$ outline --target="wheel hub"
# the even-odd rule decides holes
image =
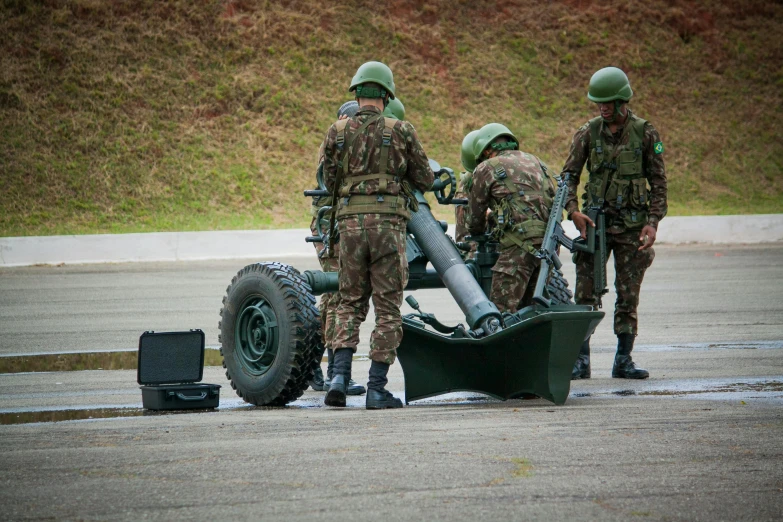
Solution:
[[[267,372],[273,363],[277,355],[278,341],[278,323],[274,310],[264,298],[258,297],[251,297],[243,306],[240,311],[235,330],[235,345],[238,358],[244,369],[254,375],[261,375]]]

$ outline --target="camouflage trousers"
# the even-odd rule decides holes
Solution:
[[[490,298],[501,312],[514,313],[519,309],[532,303],[532,298],[534,291],[534,285],[529,285],[530,280],[537,275],[540,265],[540,260],[519,247],[509,247],[501,250],[498,260],[492,269],[493,274]]]
[[[408,278],[407,260],[405,255],[406,241],[406,221],[403,217],[380,214],[362,214],[354,216],[348,216],[339,220],[339,277],[340,299],[336,314],[335,329],[332,345],[333,349],[350,348],[355,352],[359,341],[359,327],[366,317],[366,308],[371,297],[375,309],[376,323],[370,339],[370,360],[391,364],[395,361],[397,348],[402,340],[402,322],[400,309],[403,296],[403,290]]]
[[[614,331],[616,335],[627,333],[635,335],[638,333],[638,323],[637,310],[641,285],[647,268],[651,265],[655,257],[655,253],[653,248],[638,252],[639,242],[639,231],[635,230],[614,234],[607,233],[607,258],[611,251],[614,259],[615,275],[615,287],[617,296],[614,314]],[[592,255],[578,253],[575,255],[576,271],[575,303],[598,306],[600,300],[593,295],[593,273],[594,267]]]
[[[334,336],[336,316],[337,308],[340,300],[340,296],[339,292],[321,294],[319,306],[322,342],[327,349],[332,349],[332,340]],[[327,256],[326,254],[321,255],[327,246],[322,243],[314,243],[321,268],[324,272],[339,272],[339,259],[338,255]],[[361,321],[365,320],[369,307],[369,302],[360,312]],[[313,235],[317,235],[318,231],[315,227],[315,217],[311,222],[310,228]],[[335,245],[335,251],[339,247]]]

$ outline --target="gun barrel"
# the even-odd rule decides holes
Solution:
[[[337,292],[339,288],[338,272],[326,272],[318,270],[308,270],[301,273],[305,280],[310,287],[314,296],[321,295],[325,293]],[[427,269],[421,276],[410,278],[405,288],[407,290],[432,289],[446,287],[435,269]]]
[[[422,196],[419,200],[419,210],[411,214],[411,218],[408,224],[408,229],[414,236],[427,257],[465,315],[468,323],[473,328],[479,328],[485,320],[491,317],[500,318],[500,314],[496,306],[488,298],[462,259],[457,249],[449,238],[444,233],[439,223],[432,214],[426,201]]]

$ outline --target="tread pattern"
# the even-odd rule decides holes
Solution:
[[[568,287],[568,283],[562,271],[553,267],[548,280],[546,289],[549,297],[553,302],[555,304],[574,304],[573,298],[573,294]]]
[[[259,406],[283,406],[299,398],[308,387],[308,383],[318,363],[318,344],[320,340],[320,319],[315,300],[310,288],[298,270],[286,264],[275,262],[263,262],[249,265],[240,270],[226,289],[226,294],[223,298],[218,327],[221,333],[219,337],[220,348],[226,375],[237,394],[247,402]],[[237,314],[227,314],[226,310],[230,305],[232,292],[243,278],[260,276],[271,280],[278,296],[282,298],[285,304],[285,311],[277,310],[279,327],[288,330],[290,342],[285,368],[278,376],[273,384],[262,389],[243,389],[231,375],[241,370],[232,359],[227,362],[226,353],[230,347],[225,346],[223,332],[233,332],[235,325],[233,321]],[[278,357],[284,355],[279,352]]]

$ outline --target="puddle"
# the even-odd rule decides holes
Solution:
[[[755,382],[741,382],[722,384],[687,390],[677,389],[668,389],[645,391],[640,392],[637,394],[643,396],[650,395],[654,396],[669,395],[710,394],[746,394],[756,392],[772,394],[779,394],[783,397],[783,382],[777,381],[757,381]]]
[[[691,351],[739,350],[772,350],[783,349],[783,340],[776,340],[774,341],[725,342],[691,343],[664,345],[640,345],[635,347],[635,351],[654,352]]]
[[[175,415],[197,413],[209,413],[229,410],[246,409],[253,409],[253,406],[246,403],[240,399],[229,399],[221,402],[219,408],[176,410],[149,410],[138,406],[100,407],[95,408],[81,407],[66,409],[48,408],[44,410],[33,410],[23,409],[0,412],[0,425],[61,422],[120,418],[127,417]]]
[[[0,425],[20,424],[79,420],[124,417],[142,416],[146,412],[141,408],[98,408],[96,409],[74,409],[58,410],[11,412],[0,413]]]
[[[0,356],[0,374],[11,373],[98,370],[137,370],[138,351],[75,352],[44,354]],[[218,349],[207,348],[205,352],[204,366],[222,366],[222,357]]]
[[[763,378],[756,379],[745,379],[741,381],[723,380],[688,380],[661,382],[649,381],[642,383],[635,389],[624,389],[620,390],[610,389],[571,393],[570,397],[578,398],[606,396],[672,397],[676,398],[709,399],[740,401],[747,399],[758,399],[771,400],[775,402],[783,402],[783,381],[775,379]]]
[[[744,403],[745,400],[760,400],[783,404],[783,380],[764,378],[739,380],[707,380],[650,382],[640,383],[636,389],[616,389],[592,390],[588,392],[572,392],[569,398],[620,397],[633,396],[637,397],[724,400]],[[72,407],[68,409],[49,408],[37,411],[27,409],[11,410],[0,410],[0,425],[73,421],[85,421],[129,417],[174,415],[211,412],[243,410],[249,411],[273,409],[332,409],[323,404],[324,396],[323,392],[308,392],[299,399],[283,407],[257,407],[249,404],[237,397],[222,398],[218,409],[202,409],[158,411],[146,410],[138,405],[95,407]],[[413,402],[406,407],[427,406],[481,405],[504,404],[501,400],[469,392],[454,392]],[[348,396],[346,409],[365,409],[365,396]],[[406,394],[398,392],[394,394],[404,402]]]

